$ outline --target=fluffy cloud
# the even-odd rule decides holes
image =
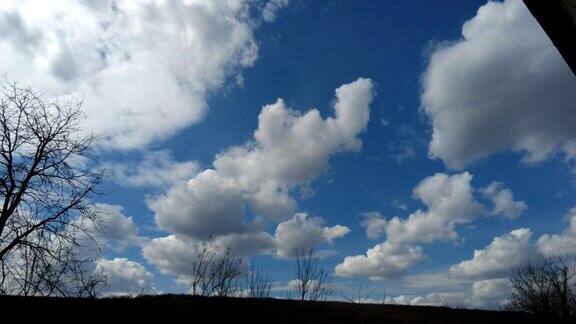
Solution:
[[[233,233],[246,232],[250,226],[244,222],[244,198],[241,190],[237,187],[232,179],[224,178],[216,170],[205,170],[186,183],[171,188],[166,195],[150,200],[148,204],[150,208],[154,210],[156,223],[162,228],[169,231],[193,237],[205,239],[212,235],[223,235]]]
[[[423,296],[408,296],[402,295],[395,297],[386,297],[385,303],[390,304],[410,305],[429,306],[452,306],[454,307],[471,304],[470,297],[466,294],[462,292],[434,292]]]
[[[482,280],[474,282],[472,286],[472,296],[475,305],[483,306],[485,307],[496,308],[504,302],[506,298],[507,292],[509,285],[508,279],[492,279],[488,280]]]
[[[422,260],[424,257],[421,247],[402,244],[394,244],[386,241],[366,251],[366,255],[347,256],[342,263],[337,265],[335,269],[335,273],[340,276],[349,277],[367,277],[372,279],[393,278],[401,276],[406,269]]]
[[[263,9],[262,15],[265,22],[272,22],[276,20],[278,10],[279,11],[285,7],[289,4],[289,0],[271,0],[266,3],[266,4]]]
[[[560,234],[555,234],[551,235],[547,234],[542,235],[537,241],[537,245],[539,252],[546,256],[557,256],[574,255],[576,252],[576,207],[573,207],[566,216],[570,223],[569,227]]]
[[[360,224],[361,226],[365,228],[366,236],[370,239],[376,239],[380,237],[384,234],[387,223],[383,216],[378,212],[367,212],[362,214],[364,218]]]
[[[237,233],[216,237],[215,241],[218,246],[229,247],[238,255],[244,256],[271,252],[276,249],[278,244],[274,237],[268,233],[264,232],[251,232],[247,233]]]
[[[413,195],[424,203],[427,209],[415,211],[405,219],[394,217],[389,220],[384,219],[379,213],[367,213],[361,225],[365,227],[369,238],[375,238],[385,233],[386,241],[369,250],[365,255],[350,256],[336,267],[336,274],[351,277],[368,277],[375,278],[398,277],[408,268],[424,258],[421,247],[414,244],[421,242],[428,243],[440,240],[455,240],[459,237],[456,231],[457,226],[469,223],[481,215],[486,213],[486,207],[477,201],[474,196],[475,190],[471,183],[473,176],[467,172],[451,175],[438,173],[423,180],[413,189]],[[511,217],[512,214],[520,213],[525,206],[523,202],[516,202],[511,191],[504,188],[500,183],[481,190],[485,195],[489,195],[495,205],[495,214]]]
[[[525,228],[518,229],[497,237],[485,248],[481,250],[475,250],[473,258],[452,266],[449,271],[449,276],[454,280],[478,280],[472,283],[470,296],[468,298],[470,307],[497,308],[507,302],[506,295],[510,284],[507,278],[509,272],[534,257],[541,255],[545,257],[572,255],[576,250],[576,208],[572,208],[566,217],[570,222],[570,226],[560,234],[543,234],[535,244],[530,242],[532,233],[529,229]],[[408,297],[408,301],[413,300]]]
[[[238,75],[242,69],[253,65],[259,53],[253,34],[255,16],[251,16],[251,3],[242,0],[208,1],[158,1],[154,0],[132,1],[70,1],[59,0],[39,3],[35,1],[3,2],[0,6],[0,70],[6,72],[9,77],[22,80],[43,88],[56,95],[83,96],[85,110],[89,118],[87,126],[104,135],[109,146],[119,148],[138,148],[156,140],[161,140],[202,119],[207,110],[206,97],[226,82],[229,76]],[[265,12],[268,18],[274,16],[286,3],[275,1]]]
[[[529,241],[533,233],[528,229],[524,228],[520,228],[498,237],[495,237],[491,243],[483,250],[475,250],[473,258],[470,260],[463,261],[451,267],[449,271],[452,276],[461,278],[480,279],[493,279],[505,277],[511,270],[520,265],[534,255],[534,248]]]
[[[493,182],[486,187],[481,189],[482,194],[488,199],[490,199],[494,206],[491,212],[492,215],[501,215],[511,219],[517,218],[520,215],[527,209],[527,205],[522,201],[516,201],[511,190],[504,188],[502,183],[498,182]]]
[[[394,297],[386,297],[385,302],[391,304],[414,305],[423,305],[442,306],[461,307],[498,309],[506,301],[506,294],[509,283],[508,279],[492,279],[490,280],[483,280],[474,282],[469,288],[463,288],[458,291],[432,292],[421,296],[412,296],[402,295]]]
[[[155,238],[151,240],[143,246],[142,252],[145,259],[156,267],[161,273],[175,277],[179,283],[185,285],[189,280],[191,272],[191,266],[196,256],[191,246],[196,242],[196,240],[180,235],[170,235],[165,237]],[[234,234],[213,239],[213,246],[224,248],[231,247],[237,256],[242,257],[248,254],[259,253],[266,249],[271,250],[275,247],[275,243],[272,237],[265,233],[253,233],[249,234]]]
[[[233,179],[242,188],[251,193],[250,203],[256,212],[278,220],[283,220],[292,213],[294,206],[293,200],[289,195],[290,189],[298,185],[305,184],[319,176],[325,170],[332,155],[342,152],[358,152],[363,144],[357,137],[366,128],[369,118],[370,106],[373,97],[372,82],[368,79],[360,78],[353,82],[336,88],[336,98],[334,106],[335,117],[322,118],[318,110],[312,109],[304,113],[288,108],[280,98],[276,103],[264,106],[258,118],[258,128],[254,133],[254,141],[239,147],[234,147],[218,155],[213,163],[216,170],[225,177]]]
[[[305,113],[289,109],[280,98],[276,103],[263,107],[258,119],[258,127],[254,134],[253,140],[242,146],[233,147],[217,155],[213,163],[214,169],[204,170],[186,183],[171,188],[167,194],[148,201],[150,208],[154,211],[157,224],[163,229],[192,237],[204,238],[210,235],[222,235],[245,232],[260,228],[259,223],[245,221],[245,211],[247,204],[254,213],[274,222],[281,222],[292,216],[297,206],[291,191],[301,185],[306,185],[320,175],[328,167],[329,158],[336,153],[360,150],[362,143],[357,137],[367,126],[373,94],[371,80],[361,78],[336,89],[335,117],[321,118],[319,110],[313,109]]]
[[[472,176],[467,172],[450,176],[442,173],[436,174],[423,180],[414,190],[414,196],[419,199],[428,207],[426,211],[418,210],[413,213],[405,220],[395,217],[388,221],[386,228],[387,240],[391,242],[429,242],[440,239],[456,239],[458,236],[454,229],[458,225],[470,222],[483,211],[483,207],[473,198],[473,188],[471,184]]]
[[[540,237],[535,244],[530,242],[532,233],[529,229],[525,228],[514,230],[509,233],[494,238],[492,242],[484,249],[475,251],[472,259],[463,261],[451,267],[449,272],[452,277],[468,279],[487,279],[502,278],[508,275],[509,271],[519,266],[531,258],[540,254],[546,257],[572,255],[576,252],[576,208],[572,208],[566,216],[570,223],[569,227],[559,234],[545,234]]]
[[[275,252],[282,257],[291,257],[297,247],[311,247],[324,244],[331,244],[333,240],[348,234],[349,228],[340,225],[325,227],[321,218],[294,213],[297,206],[294,196],[302,187],[307,187],[328,167],[330,158],[333,154],[360,150],[362,143],[357,136],[367,127],[373,93],[371,80],[360,78],[355,81],[337,88],[334,106],[335,116],[323,119],[318,110],[313,109],[304,113],[288,108],[282,99],[273,104],[263,107],[258,119],[258,126],[252,140],[243,145],[230,148],[217,155],[213,163],[214,168],[203,170],[186,182],[174,185],[165,194],[148,200],[148,206],[154,211],[156,225],[174,235],[150,240],[143,249],[144,257],[163,273],[181,277],[187,275],[191,255],[189,247],[192,242],[212,237],[218,244],[232,248],[240,255]],[[270,222],[278,224],[274,238],[265,231]]]
[[[194,255],[191,248],[192,241],[184,237],[179,237],[174,235],[170,235],[165,237],[155,238],[151,240],[143,246],[142,253],[145,259],[154,265],[161,273],[176,276],[182,276],[190,274],[191,261],[194,261]]]
[[[132,295],[144,293],[148,293],[148,294],[156,292],[153,282],[154,276],[149,272],[139,263],[123,258],[115,258],[111,260],[99,259],[96,263],[96,272],[103,274],[106,278],[107,282],[107,286],[105,290],[105,295]]]
[[[318,217],[308,217],[308,215],[303,213],[298,213],[292,219],[279,224],[276,229],[275,237],[278,245],[277,254],[284,258],[294,257],[299,249],[306,249],[313,248],[318,245],[325,244],[332,244],[333,240],[344,236],[350,232],[350,229],[345,226],[340,225],[336,225],[332,227],[323,226],[324,220]]]
[[[81,244],[90,249],[93,245],[91,241],[92,239],[101,247],[105,247],[117,252],[121,252],[130,246],[139,245],[143,244],[147,239],[139,235],[139,230],[132,217],[127,216],[122,213],[122,207],[118,205],[113,205],[101,203],[94,204],[93,211],[96,213],[98,222],[94,222],[90,219],[79,219],[73,222],[70,230],[75,230],[77,226],[86,232],[79,233],[80,239],[84,239]],[[84,234],[90,234],[90,238]]]
[[[189,276],[190,272],[191,263],[194,259],[194,254],[191,248],[192,241],[184,237],[180,237],[175,235],[171,235],[163,237],[154,238],[142,247],[142,254],[146,260],[155,266],[163,274],[175,276]]]
[[[199,171],[199,165],[194,161],[187,161],[179,162],[174,160],[169,151],[151,151],[143,153],[143,157],[141,161],[130,165],[126,163],[107,163],[107,169],[112,173],[112,179],[121,186],[130,187],[149,187],[166,188],[182,182],[184,182],[196,175]]]
[[[527,162],[540,161],[559,150],[572,159],[576,137],[576,79],[544,32],[520,0],[507,0],[503,2],[489,2],[480,8],[475,16],[464,24],[462,30],[463,40],[441,45],[433,52],[423,79],[422,108],[432,122],[433,132],[428,151],[432,157],[442,159],[449,167],[460,168],[480,158],[505,150],[511,150],[523,153],[523,160]]]
[[[277,225],[275,236],[262,231],[255,231],[214,236],[212,239],[215,245],[225,248],[230,247],[237,256],[246,256],[276,251],[277,255],[284,258],[293,258],[298,248],[315,248],[322,245],[331,244],[335,239],[345,236],[350,231],[346,226],[337,225],[330,227],[324,226],[324,219],[317,217],[310,217],[303,213],[298,213],[291,219]],[[143,250],[144,257],[164,274],[184,278],[189,274],[191,262],[194,257],[190,246],[197,240],[183,235],[169,235],[169,236],[153,239],[144,245]]]

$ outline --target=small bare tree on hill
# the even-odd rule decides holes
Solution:
[[[366,291],[364,291],[364,282],[360,282],[360,283],[357,288],[356,291],[355,295],[348,295],[345,291],[341,291],[341,295],[343,299],[349,302],[356,303],[365,303],[369,301],[372,296],[376,291],[376,287],[373,288]]]
[[[564,257],[553,257],[551,258],[543,258],[532,260],[521,266],[511,273],[510,278],[510,287],[508,297],[509,301],[505,308],[509,310],[529,312],[544,315],[551,318],[573,319],[576,315],[576,265],[574,260]]]
[[[264,276],[261,269],[252,266],[245,274],[245,280],[247,291],[247,296],[253,298],[269,298],[270,296],[272,285],[268,279]]]
[[[223,248],[210,237],[208,240],[195,242],[192,245],[193,260],[191,264],[191,293],[194,295],[211,296],[215,295],[220,296],[231,296],[239,290],[238,280],[241,274],[242,259],[236,255],[230,247]]]
[[[313,301],[326,300],[333,294],[334,288],[332,281],[331,275],[328,271],[324,269],[320,263],[320,257],[316,255],[313,249],[299,248],[296,252],[296,263],[294,276],[297,296],[300,301],[308,300]]]

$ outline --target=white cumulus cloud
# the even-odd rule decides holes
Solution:
[[[279,256],[283,258],[290,258],[294,257],[298,249],[314,249],[323,245],[331,245],[333,241],[346,235],[350,232],[349,228],[339,225],[331,226],[324,226],[324,220],[319,217],[310,217],[303,213],[298,213],[291,219],[278,224],[274,237],[265,231],[255,231],[222,235],[217,235],[211,238],[214,245],[224,248],[231,248],[235,255],[242,257],[250,255],[275,252]],[[162,273],[180,278],[184,278],[189,275],[191,263],[195,257],[191,247],[198,240],[187,236],[179,235],[169,235],[169,236],[152,239],[143,246],[143,254],[146,259],[157,267]]]
[[[503,304],[506,299],[507,293],[509,286],[509,280],[505,278],[497,279],[481,280],[477,281],[472,284],[472,296],[475,305],[486,307],[495,308]]]
[[[260,227],[260,222],[246,222],[244,209],[248,206],[255,214],[274,222],[284,221],[293,215],[297,206],[291,190],[307,185],[327,168],[331,156],[341,152],[358,151],[363,143],[357,137],[367,126],[373,94],[371,80],[361,78],[336,89],[336,100],[334,105],[335,117],[321,118],[319,110],[313,109],[304,113],[288,108],[281,98],[274,104],[263,107],[258,119],[258,127],[252,140],[244,145],[233,147],[217,155],[213,163],[214,169],[204,170],[187,182],[173,187],[166,194],[150,200],[149,205],[154,212],[157,224],[162,228],[175,233],[196,237],[246,232]]]
[[[521,265],[534,255],[535,250],[530,241],[533,232],[526,228],[521,228],[512,231],[501,236],[495,237],[491,243],[484,249],[474,251],[473,259],[463,261],[451,267],[449,271],[450,275],[460,278],[479,279],[494,279],[506,277],[513,269]]]
[[[471,303],[469,295],[463,292],[433,292],[423,296],[410,296],[402,295],[394,297],[386,297],[385,303],[390,304],[408,305],[429,306],[447,306],[458,307],[464,305],[470,305]]]
[[[566,216],[569,221],[569,227],[559,234],[545,234],[540,237],[536,243],[538,248],[539,252],[546,256],[563,256],[576,254],[576,207],[573,207]]]
[[[96,216],[96,223],[91,219],[79,219],[74,221],[72,225],[81,227],[85,230],[79,234],[88,241],[81,242],[88,247],[92,245],[90,241],[94,239],[99,246],[108,248],[116,252],[121,252],[131,246],[138,246],[143,244],[148,239],[140,235],[138,227],[131,216],[124,215],[122,206],[102,203],[96,203],[93,207],[93,211]],[[91,238],[87,237],[89,234]]]
[[[439,173],[425,179],[417,185],[414,191],[414,196],[419,199],[427,206],[427,210],[418,210],[410,215],[406,220],[395,217],[389,220],[386,226],[387,240],[393,242],[430,242],[436,240],[450,240],[459,237],[455,231],[455,226],[470,222],[483,211],[483,206],[474,199],[471,182],[473,176],[467,172],[451,175]]]
[[[149,241],[142,249],[142,253],[145,259],[156,267],[161,273],[176,276],[190,276],[191,263],[194,259],[194,254],[191,248],[193,241],[189,240],[184,237],[178,237],[174,235],[164,236],[166,237],[155,238]]]
[[[495,181],[480,190],[487,199],[490,199],[494,206],[491,212],[492,215],[501,215],[508,218],[513,219],[519,216],[528,208],[525,202],[515,200],[513,193],[510,189],[504,188],[503,184]]]
[[[336,267],[336,274],[349,277],[363,277],[378,278],[397,277],[403,275],[406,270],[417,263],[425,257],[422,248],[418,243],[430,243],[436,241],[455,240],[459,238],[456,227],[470,223],[480,216],[487,214],[485,206],[477,201],[475,197],[476,190],[471,183],[473,176],[467,172],[451,175],[438,173],[423,180],[414,188],[413,193],[414,197],[422,201],[427,208],[423,210],[417,210],[404,219],[396,217],[387,220],[378,213],[366,213],[361,225],[365,227],[368,238],[376,238],[385,234],[387,240],[368,250],[366,254],[346,257],[343,262]],[[499,186],[491,191],[492,196],[504,195],[504,199],[500,199],[495,202],[497,213],[509,217],[511,212],[517,213],[519,208],[510,190]]]
[[[462,40],[439,45],[433,52],[423,78],[423,91],[421,99],[423,110],[431,120],[433,131],[429,149],[430,156],[442,159],[448,167],[461,168],[474,161],[501,151],[510,150],[522,153],[524,162],[541,161],[557,151],[563,151],[568,158],[573,158],[573,149],[576,139],[576,78],[540,26],[520,0],[508,0],[501,2],[490,1],[479,9],[476,15],[462,26]]]
[[[466,287],[462,287],[457,291],[435,291],[418,295],[401,295],[394,297],[386,297],[385,302],[391,304],[414,305],[441,306],[477,308],[498,309],[505,303],[507,290],[509,283],[508,279],[492,279],[476,281]]]
[[[365,130],[369,119],[371,102],[374,94],[371,80],[360,78],[336,89],[336,99],[333,104],[335,117],[322,118],[318,109],[301,112],[287,107],[282,99],[263,107],[258,119],[258,125],[252,140],[241,146],[232,147],[216,155],[212,168],[201,171],[186,182],[181,182],[169,188],[166,194],[148,199],[148,206],[154,211],[156,224],[171,235],[151,240],[143,249],[144,257],[158,268],[162,273],[181,277],[186,275],[191,255],[189,248],[193,241],[211,238],[219,244],[233,248],[236,253],[243,255],[275,252],[282,257],[291,257],[297,247],[313,248],[318,245],[331,244],[334,240],[347,234],[350,230],[343,225],[325,226],[323,219],[295,212],[297,205],[295,196],[302,187],[307,187],[328,168],[330,157],[339,153],[360,151],[362,143],[358,135]],[[266,231],[270,223],[278,224],[274,237]]]
[[[235,184],[233,180],[222,176],[215,170],[205,170],[187,182],[173,187],[165,195],[150,200],[148,205],[155,213],[155,221],[162,229],[192,237],[205,239],[212,235],[223,235],[233,233],[247,232],[250,226],[244,222],[244,197],[242,192]]]
[[[386,241],[367,250],[366,255],[347,256],[342,263],[338,264],[335,269],[335,273],[340,276],[349,277],[367,277],[372,279],[393,278],[399,277],[410,267],[422,260],[424,257],[421,247],[404,244],[394,244]]]
[[[336,239],[346,235],[351,231],[347,226],[337,225],[330,227],[324,225],[324,219],[317,217],[309,217],[304,213],[298,213],[290,220],[281,223],[276,227],[275,237],[278,245],[277,254],[282,257],[294,257],[299,250],[304,249],[310,249],[322,244],[331,244]]]
[[[157,292],[153,282],[154,278],[153,274],[149,272],[139,263],[123,258],[115,258],[111,260],[101,259],[96,261],[96,266],[95,271],[100,274],[104,275],[106,278],[106,282],[105,295],[135,295],[143,293],[149,294]]]
[[[252,66],[258,56],[258,47],[254,38],[255,19],[249,1],[237,0],[212,1],[156,0],[128,1],[72,1],[56,0],[47,2],[29,1],[5,1],[0,4],[0,70],[8,76],[47,90],[51,94],[59,96],[73,95],[83,98],[85,111],[88,116],[88,126],[104,136],[109,147],[125,149],[139,148],[154,141],[165,139],[186,127],[200,121],[207,112],[206,96],[227,82],[230,76],[238,75],[243,69]],[[280,3],[271,12],[275,14],[285,5]]]
[[[364,218],[361,222],[360,225],[365,228],[366,236],[370,239],[376,239],[380,237],[384,234],[386,227],[387,223],[385,218],[378,212],[365,212],[360,215]]]

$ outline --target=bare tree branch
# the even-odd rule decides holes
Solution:
[[[516,269],[510,276],[510,287],[508,295],[509,302],[506,306],[507,310],[523,311],[545,315],[551,318],[558,318],[567,319],[576,317],[576,265],[573,259],[565,257],[554,257],[552,258],[543,258],[532,260]]]
[[[245,277],[247,292],[248,297],[255,298],[269,298],[272,286],[271,282],[264,276],[261,269],[252,266],[249,271],[246,272]]]
[[[351,296],[348,295],[345,291],[341,290],[340,294],[344,300],[354,303],[365,303],[370,300],[371,296],[376,292],[376,287],[375,287],[371,289],[366,292],[363,291],[364,286],[364,282],[360,282],[360,283],[357,288],[356,293],[355,295]]]
[[[0,292],[29,295],[93,295],[97,286],[103,281],[100,275],[91,276],[87,266],[91,261],[78,255],[81,238],[90,238],[91,234],[82,226],[84,220],[89,220],[94,224],[98,223],[97,214],[93,208],[92,198],[97,195],[96,187],[102,182],[103,174],[98,165],[98,158],[92,147],[96,137],[83,131],[82,126],[85,117],[81,109],[82,102],[72,99],[46,101],[43,95],[4,78],[0,85],[0,200],[0,267],[1,271]],[[80,283],[82,287],[71,288],[76,283]]]
[[[210,237],[208,240],[196,242],[192,243],[193,260],[191,266],[191,293],[194,295],[213,296],[211,295],[226,296],[231,296],[239,290],[238,279],[242,273],[241,269],[242,259],[236,256],[231,248],[224,248],[218,244]]]
[[[297,295],[300,301],[308,300],[315,301],[328,299],[334,293],[334,287],[330,273],[319,264],[320,259],[315,253],[313,249],[298,248],[296,252],[295,279]]]

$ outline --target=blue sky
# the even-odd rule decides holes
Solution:
[[[235,1],[197,5],[146,2],[136,9],[127,2],[74,3],[70,10],[87,19],[73,32],[74,19],[54,20],[65,2],[54,4],[43,13],[26,2],[0,9],[0,55],[6,58],[0,67],[9,77],[41,87],[56,95],[83,94],[90,126],[104,134],[103,161],[110,174],[100,201],[114,214],[127,222],[127,237],[102,238],[126,242],[125,249],[105,248],[101,257],[111,269],[126,261],[135,272],[129,281],[144,273],[149,291],[185,292],[182,280],[187,255],[176,248],[155,243],[174,234],[182,245],[206,237],[206,231],[223,231],[222,237],[242,233],[267,235],[248,256],[281,288],[293,278],[289,247],[298,239],[326,255],[322,262],[333,271],[336,284],[343,292],[363,281],[385,289],[391,303],[468,304],[475,307],[491,307],[501,302],[506,272],[532,255],[576,252],[576,226],[572,234],[568,220],[575,214],[574,161],[576,154],[576,79],[520,1],[512,0],[487,4],[483,1]],[[354,113],[369,108],[369,119],[345,135],[346,126],[320,134],[319,154],[303,151],[307,141],[299,137],[280,137],[279,147],[289,149],[285,154],[270,153],[254,136],[263,107],[284,100],[278,111],[290,110],[295,121],[315,107],[324,121],[334,116],[334,109],[336,89],[351,84],[350,96],[361,98],[347,108]],[[225,230],[227,219],[203,209],[209,202],[235,205],[240,198],[240,223]],[[287,161],[299,172],[267,175],[248,166],[250,152],[263,155],[262,170]],[[295,212],[308,214],[303,223],[287,229],[285,242],[277,234],[281,224],[296,220]],[[232,159],[233,171],[213,165],[217,155]],[[279,132],[318,132],[322,125],[310,128],[271,128]],[[13,44],[17,36],[31,42],[25,50]],[[367,237],[366,220],[371,220],[377,234]],[[260,194],[266,197],[266,208],[253,207]],[[207,169],[215,172],[217,178],[200,182]],[[329,161],[307,169],[306,161],[318,162],[316,158]],[[150,25],[144,34],[134,27],[137,22]],[[31,57],[32,67],[21,68],[18,63]],[[230,147],[244,148],[247,152],[231,155]],[[292,215],[270,216],[284,207]],[[186,195],[204,195],[196,204]],[[365,253],[378,245],[374,259]],[[195,190],[186,184],[197,179]],[[243,245],[228,238],[222,242]]]

